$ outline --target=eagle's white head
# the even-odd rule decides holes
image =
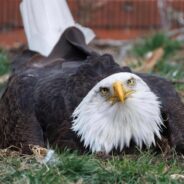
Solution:
[[[153,93],[145,82],[135,74],[123,72],[114,74],[98,82],[89,92],[75,110],[73,114],[73,121],[72,130],[74,131],[81,137],[81,141],[84,141],[84,146],[90,148],[92,152],[103,152],[108,153],[114,149],[118,148],[122,151],[124,147],[129,147],[131,139],[133,140],[137,146],[141,148],[143,144],[150,148],[151,144],[155,145],[155,136],[161,138],[160,132],[162,123],[160,108],[160,103],[157,96]]]

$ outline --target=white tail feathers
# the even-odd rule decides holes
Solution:
[[[75,23],[69,8],[65,0],[23,0],[21,3],[20,8],[24,26],[25,31],[27,38],[29,49],[32,50],[36,51],[42,54],[43,55],[48,56],[59,39],[62,34],[68,27],[75,26],[80,29],[83,33],[85,37],[86,43],[89,43],[95,36],[94,32],[91,29],[83,27],[80,25]]]

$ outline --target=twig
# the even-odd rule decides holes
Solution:
[[[184,84],[184,80],[174,80],[174,79],[170,81],[174,84]]]
[[[143,65],[136,70],[138,71],[147,72],[152,70],[154,69],[156,65],[160,60],[164,54],[164,50],[163,48],[160,48],[156,49],[156,50],[152,52],[152,56],[150,57],[146,60],[145,60]]]

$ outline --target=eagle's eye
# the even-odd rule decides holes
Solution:
[[[108,95],[110,90],[108,89],[110,88],[104,87],[100,87],[100,91],[101,95],[105,96]]]
[[[131,87],[135,86],[136,82],[137,81],[133,78],[131,78],[127,80],[127,84],[130,88]]]

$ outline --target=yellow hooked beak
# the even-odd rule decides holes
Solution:
[[[114,96],[112,98],[113,103],[116,99],[117,102],[117,100],[123,103],[124,103],[127,97],[131,95],[131,94],[135,92],[136,91],[130,90],[127,91],[124,87],[122,83],[123,82],[117,81],[114,83],[113,82]]]

